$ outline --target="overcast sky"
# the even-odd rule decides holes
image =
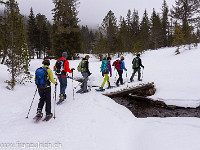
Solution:
[[[149,16],[150,18],[153,8],[155,8],[156,12],[161,12],[161,11],[163,0],[79,0],[80,3],[77,9],[79,12],[78,16],[80,20],[80,24],[83,25],[88,25],[89,27],[93,27],[101,24],[103,20],[103,19],[107,14],[109,10],[113,11],[118,21],[120,16],[126,17],[129,8],[132,12],[134,9],[138,10],[140,18],[140,20],[142,16],[146,7]],[[27,14],[28,16],[30,12],[30,8],[32,7],[35,15],[38,13],[44,14],[49,19],[47,20],[52,20],[52,11],[51,11],[54,7],[54,5],[51,0],[16,0],[19,4],[20,12],[23,14]],[[175,0],[166,0],[168,6],[169,6],[170,9],[173,4],[174,6]]]

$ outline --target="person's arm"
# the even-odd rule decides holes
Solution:
[[[110,62],[109,65],[110,76],[112,76],[112,70]]]
[[[140,66],[144,68],[144,65],[143,67],[142,63],[141,59],[139,59],[139,66]]]
[[[69,63],[66,59],[64,66],[64,71],[67,72],[72,73],[72,71],[69,67]]]
[[[125,67],[125,63],[126,62],[122,61],[122,70],[123,68],[126,72],[127,70]]]
[[[56,84],[56,81],[54,80],[53,71],[51,69],[47,69],[48,74],[49,78],[50,81],[54,84]]]
[[[90,73],[88,74],[90,75],[91,74],[89,70],[89,62],[87,61],[85,61],[86,68],[86,72]]]

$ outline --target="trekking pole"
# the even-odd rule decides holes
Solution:
[[[117,72],[116,70],[115,82],[116,84],[117,76]]]
[[[143,73],[144,69],[143,67],[142,74],[142,80],[143,78]]]
[[[76,69],[72,68],[71,71],[72,69],[72,82],[73,94],[73,101],[74,99],[74,92],[73,79],[73,71]]]
[[[55,93],[54,98],[55,98],[54,105],[54,118],[53,116],[54,120],[56,118],[55,115],[55,111],[56,99],[56,95],[57,87],[56,89],[57,85],[56,83],[55,88],[54,95]],[[57,84],[57,80],[56,78],[56,82]]]
[[[37,92],[37,87],[32,101],[27,115],[26,119],[28,119],[28,116],[30,112],[34,99]]]
[[[86,80],[89,76],[89,74],[86,78],[75,87],[73,88],[75,89]]]
[[[127,84],[127,89],[128,87],[128,81],[127,70],[126,72],[126,76]]]

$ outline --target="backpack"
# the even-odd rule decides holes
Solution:
[[[61,75],[64,71],[64,64],[66,60],[64,60],[64,61],[59,59],[59,61],[58,59],[55,65],[55,74],[57,75]]]
[[[35,82],[39,90],[40,89],[45,89],[48,85],[49,81],[48,83],[47,76],[48,74],[47,69],[49,68],[45,68],[39,67],[41,68],[36,69],[35,74]]]
[[[121,60],[117,60],[113,62],[112,66],[116,66],[114,67],[118,70],[122,69],[121,68],[122,61]]]
[[[100,66],[101,72],[109,72],[109,66],[108,61],[104,60],[102,62],[101,68]]]
[[[85,60],[82,60],[79,64],[77,68],[78,72],[85,72],[86,70]]]
[[[134,58],[132,62],[133,66],[133,67],[131,68],[136,69],[139,67],[139,58],[135,57],[137,58]]]

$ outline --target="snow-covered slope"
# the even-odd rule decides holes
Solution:
[[[1,116],[0,127],[1,131],[0,144],[0,149],[29,149],[35,147],[42,150],[47,149],[53,149],[72,150],[134,150],[187,150],[199,150],[200,145],[199,141],[200,137],[200,120],[197,118],[153,118],[141,119],[135,118],[129,110],[113,101],[113,100],[98,93],[93,88],[91,92],[86,94],[75,94],[74,100],[72,87],[78,86],[78,82],[68,79],[67,96],[66,102],[61,105],[55,107],[56,115],[56,120],[52,119],[48,122],[41,122],[35,123],[32,119],[35,115],[40,95],[36,94],[32,108],[29,115],[29,119],[25,119],[36,89],[35,83],[27,83],[26,86],[21,85],[17,85],[13,91],[7,90],[5,80],[9,79],[6,66],[0,65],[1,72],[0,79],[0,112]],[[199,86],[199,61],[198,57],[200,53],[200,49],[184,50],[180,55],[174,56],[175,49],[171,48],[166,48],[156,51],[148,51],[141,57],[145,66],[143,82],[155,82],[157,92],[152,98],[160,98],[168,100],[166,103],[188,106],[197,106],[200,97],[198,92]],[[100,63],[93,55],[90,61],[90,69],[92,73],[90,78],[89,85],[95,85],[100,86],[103,80],[100,71]],[[125,83],[130,77],[132,72],[131,66],[131,62],[133,58],[132,54],[125,55],[125,62],[128,70],[126,78],[126,73],[123,75]],[[30,72],[34,74],[35,69],[41,66],[42,60],[31,60]],[[70,67],[78,67],[79,60],[70,61]],[[54,84],[52,87],[52,112],[54,112],[54,101],[53,97],[54,89]],[[119,88],[123,88],[141,83],[136,80],[134,83],[122,86]],[[113,75],[110,83],[114,84],[116,74],[113,70]],[[74,77],[81,77],[80,72],[74,71]],[[52,60],[49,68],[53,68],[55,61]],[[57,98],[58,96],[59,87],[57,90]]]

